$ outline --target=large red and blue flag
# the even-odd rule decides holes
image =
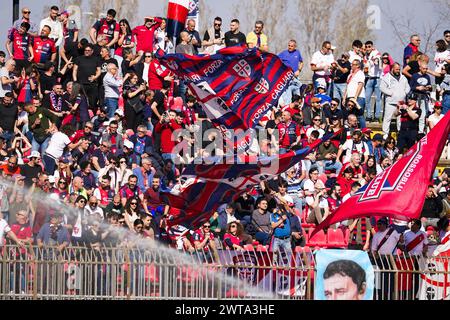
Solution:
[[[171,39],[174,37],[178,37],[181,32],[185,27],[186,22],[190,8],[189,0],[169,0],[168,6],[167,19],[167,36]]]
[[[212,55],[204,55],[192,56],[184,54],[164,54],[160,50],[157,55],[161,63],[191,85],[192,90],[201,104],[210,103],[209,110],[213,106],[218,109],[219,117],[213,119],[232,130],[236,127],[230,127],[230,121],[242,126],[244,129],[255,128],[262,116],[274,107],[294,76],[293,70],[284,65],[276,55],[261,52],[256,49],[248,49],[244,46],[235,46],[222,49]],[[230,110],[222,110],[221,102],[213,99],[220,99]],[[232,120],[228,119],[232,111]],[[227,116],[219,115],[224,112]],[[240,124],[236,118],[240,118]]]
[[[231,202],[236,199],[244,192],[259,184],[261,181],[284,172],[299,162],[312,152],[323,142],[338,134],[340,132],[326,134],[320,139],[302,149],[270,157],[261,157],[253,159],[220,159],[214,162],[203,164],[191,164],[186,167],[181,176],[185,181],[178,190],[162,190],[170,207],[181,209],[181,214],[172,217],[168,222],[170,226],[182,224],[190,228],[196,228],[209,218],[213,212],[217,210],[220,205]],[[252,160],[252,163],[243,163],[243,161]]]
[[[412,147],[407,153],[394,164],[376,176],[371,182],[364,186],[342,204],[335,212],[330,215],[316,228],[311,236],[320,230],[341,221],[369,216],[384,216],[406,221],[419,217],[424,204],[426,191],[429,185],[450,131],[450,113],[447,113],[429,133]]]

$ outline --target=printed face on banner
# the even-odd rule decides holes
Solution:
[[[321,250],[316,254],[317,264],[317,274],[315,288],[315,300],[372,300],[374,287],[374,274],[373,267],[366,252],[353,250]]]

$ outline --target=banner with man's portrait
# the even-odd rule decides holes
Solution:
[[[317,273],[315,279],[315,300],[372,300],[374,291],[374,270],[367,253],[363,251],[322,249],[316,253]]]

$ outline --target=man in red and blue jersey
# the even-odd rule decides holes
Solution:
[[[37,64],[38,68],[42,68],[47,61],[55,62],[56,56],[56,49],[54,40],[53,40],[48,37],[51,32],[51,28],[46,25],[42,29],[39,37],[35,37],[32,42],[33,52],[34,55],[33,62]]]
[[[290,111],[283,111],[282,117],[282,121],[278,125],[279,135],[279,139],[280,155],[285,153],[294,146],[299,145],[301,138],[300,126],[296,122],[292,121],[292,117]]]
[[[32,41],[32,37],[27,33],[30,28],[30,24],[27,22],[22,22],[18,30],[14,28],[11,29],[9,33],[8,38],[6,45],[8,53],[16,62],[16,70],[21,70],[29,65],[33,57],[33,51],[31,45]]]
[[[115,19],[116,13],[115,9],[108,9],[106,18],[101,19],[96,22],[92,27],[90,31],[90,36],[93,43],[96,44],[98,36],[101,35],[105,36],[107,38],[107,42],[106,46],[109,48],[114,48],[114,45],[118,42],[120,29],[118,24]]]

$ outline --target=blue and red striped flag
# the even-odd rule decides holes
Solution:
[[[209,103],[218,108],[219,117],[213,119],[231,129],[236,129],[235,125],[244,129],[255,128],[264,114],[268,112],[277,104],[279,99],[286,89],[294,75],[293,71],[282,62],[277,56],[270,53],[263,53],[255,49],[248,49],[244,46],[236,46],[222,49],[213,55],[205,55],[191,56],[184,54],[164,54],[160,50],[157,55],[163,65],[170,69],[182,79],[190,84],[201,105]],[[210,103],[219,98],[230,110],[225,117],[221,114],[223,107],[218,103]]]
[[[167,21],[167,36],[171,39],[178,36],[185,27],[186,22],[189,11],[189,0],[169,0],[168,6]]]
[[[253,159],[254,163],[241,163],[250,159],[232,159],[234,162],[222,159],[211,164],[191,164],[186,167],[181,178],[186,180],[180,190],[162,190],[170,207],[182,209],[182,213],[173,218],[167,223],[171,226],[181,224],[191,228],[196,228],[209,218],[214,211],[221,205],[237,199],[242,193],[257,185],[263,180],[270,178],[286,171],[316,149],[322,142],[332,138],[341,132],[327,134],[313,143],[300,150],[294,151],[281,155]]]

